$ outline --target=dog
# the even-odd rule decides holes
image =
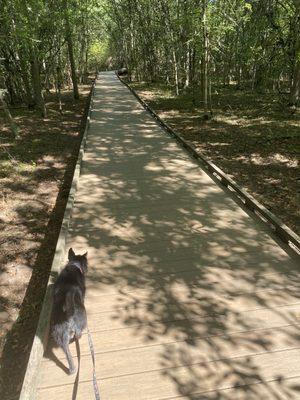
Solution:
[[[69,374],[75,373],[76,371],[71,353],[68,345],[75,340],[78,341],[87,325],[87,318],[84,304],[85,290],[86,292],[85,281],[85,276],[88,268],[87,253],[80,255],[76,255],[71,247],[68,253],[68,262],[64,268],[60,273],[54,285],[53,296],[53,304],[51,320],[51,335],[57,345],[62,348],[67,358],[69,366]]]

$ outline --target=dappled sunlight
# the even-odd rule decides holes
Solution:
[[[198,90],[191,92],[182,93],[178,96],[169,96],[170,87],[153,84],[143,90],[146,85],[133,83],[132,86],[137,88],[138,92],[147,103],[179,134],[196,148],[203,156],[212,161],[227,173],[267,208],[281,219],[286,224],[296,232],[299,228],[299,220],[298,205],[299,201],[297,176],[299,165],[298,155],[300,123],[299,114],[292,114],[274,99],[270,93],[259,93],[247,90],[239,90],[235,87],[225,87],[212,93],[213,118],[209,121],[204,121],[201,117],[203,110]]]
[[[90,329],[96,344],[97,370],[104,396],[108,387],[115,392],[125,379],[132,392],[125,393],[128,398],[142,388],[141,400],[148,399],[152,389],[158,391],[153,398],[212,399],[226,399],[274,398],[274,390],[293,390],[279,377],[290,378],[298,372],[299,338],[300,281],[295,262],[275,241],[259,221],[255,220],[230,197],[230,192],[222,189],[216,180],[209,176],[169,137],[154,123],[149,131],[148,121],[152,118],[144,111],[134,113],[136,101],[111,74],[102,74],[106,84],[98,84],[94,111],[79,185],[69,231],[68,246],[72,246],[78,252],[88,251],[89,266],[86,303]],[[55,379],[47,376],[41,387],[66,383],[64,374],[55,370]],[[88,354],[85,336],[82,340],[83,363]],[[122,93],[121,108],[113,93],[120,89]],[[273,387],[279,378],[281,379],[280,389]],[[83,372],[82,383],[90,377]],[[45,364],[52,368],[48,360]]]
[[[268,157],[262,157],[258,154],[253,153],[250,157],[240,156],[241,157],[236,157],[237,160],[246,161],[248,162],[250,160],[253,164],[258,165],[262,165],[279,164],[288,165],[290,169],[291,168],[297,168],[299,164],[298,159],[294,159],[288,158],[281,154],[277,153],[274,154]]]

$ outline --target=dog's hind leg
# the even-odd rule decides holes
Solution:
[[[69,336],[65,334],[62,348],[64,352],[66,355],[69,366],[69,374],[73,374],[77,371],[76,370],[74,363],[69,347]]]

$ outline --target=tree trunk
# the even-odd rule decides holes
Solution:
[[[176,54],[174,49],[173,51],[173,60],[174,72],[175,84],[176,94],[178,97],[179,93],[179,87],[178,72],[178,68]]]
[[[21,75],[25,90],[26,96],[26,103],[29,108],[34,106],[35,104],[30,86],[30,85],[27,68],[26,67],[27,64],[23,58],[23,56],[21,56],[19,60],[20,65]]]
[[[85,83],[85,60],[87,51],[86,46],[86,38],[85,33],[83,33],[81,39],[80,47],[79,66],[80,75],[79,80],[81,84]]]
[[[66,35],[66,39],[68,48],[69,58],[71,70],[71,76],[73,87],[73,94],[75,99],[79,99],[79,94],[77,81],[76,70],[74,55],[73,45],[73,41],[71,31],[69,18],[68,11],[67,0],[64,0],[64,11]]]
[[[185,82],[185,88],[188,88],[190,84],[190,69],[191,71],[190,64],[190,43],[187,44],[186,56],[185,73],[186,77]]]
[[[296,63],[294,70],[293,77],[293,83],[291,89],[290,98],[289,102],[290,106],[297,107],[298,103],[299,105],[300,95],[300,52],[299,50],[298,60]]]
[[[203,92],[204,114],[204,119],[209,119],[208,106],[208,61],[209,63],[208,55],[208,34],[207,30],[206,9],[206,0],[204,0],[203,3],[203,46],[204,50],[203,63]]]
[[[295,62],[294,66],[292,83],[290,91],[290,94],[289,105],[296,108],[299,103],[300,97],[300,31],[299,26],[296,26],[295,29],[296,38],[295,53]],[[299,22],[300,16],[300,1],[298,0],[293,0],[296,10],[296,16],[295,20]]]
[[[47,112],[42,92],[42,88],[40,76],[40,67],[38,57],[36,53],[36,50],[34,42],[28,42],[29,54],[30,55],[31,73],[32,82],[34,97],[35,102],[43,117],[46,118],[47,116]],[[28,22],[32,20],[26,0],[22,2],[24,12],[27,18]]]
[[[40,76],[39,63],[36,56],[34,48],[32,46],[31,51],[31,72],[33,88],[34,92],[34,96],[36,104],[42,115],[45,119],[47,116],[47,112],[43,96],[42,91]]]
[[[9,123],[10,127],[15,139],[19,137],[19,129],[14,120],[8,108],[6,103],[3,98],[3,94],[1,92],[0,95],[0,108],[3,109],[5,115]]]
[[[88,59],[89,53],[88,49],[89,45],[87,42],[85,51],[84,66],[83,72],[84,76],[84,81],[85,85],[87,83],[88,73]],[[99,66],[97,64],[95,73],[98,73]]]
[[[59,111],[62,116],[63,113],[61,97],[62,80],[61,61],[61,57],[59,52],[58,59],[58,63],[56,68],[55,81],[56,90],[58,105],[59,103]]]

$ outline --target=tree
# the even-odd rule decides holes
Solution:
[[[9,123],[10,127],[15,139],[18,138],[19,134],[19,129],[12,116],[10,112],[4,99],[5,92],[0,90],[0,109],[2,109]]]
[[[70,25],[69,14],[69,10],[67,0],[64,0],[63,3],[64,12],[65,28],[66,40],[68,47],[69,58],[71,70],[71,74],[73,86],[73,91],[74,97],[75,99],[79,99],[79,94],[77,81],[76,70],[74,55],[72,34]]]
[[[294,57],[293,74],[291,82],[290,95],[289,103],[291,107],[295,107],[298,105],[300,97],[300,0],[293,0],[295,8],[294,25]]]
[[[110,47],[117,63],[126,64],[130,71],[132,79],[149,81],[158,80],[173,85],[176,95],[181,90],[201,86],[204,106],[206,116],[208,111],[208,95],[210,83],[227,85],[232,84],[241,89],[247,87],[255,91],[272,91],[275,95],[279,86],[290,90],[290,103],[295,104],[299,97],[299,0],[213,0],[184,0],[180,1],[162,0],[122,0],[107,1],[103,3],[108,19]]]

